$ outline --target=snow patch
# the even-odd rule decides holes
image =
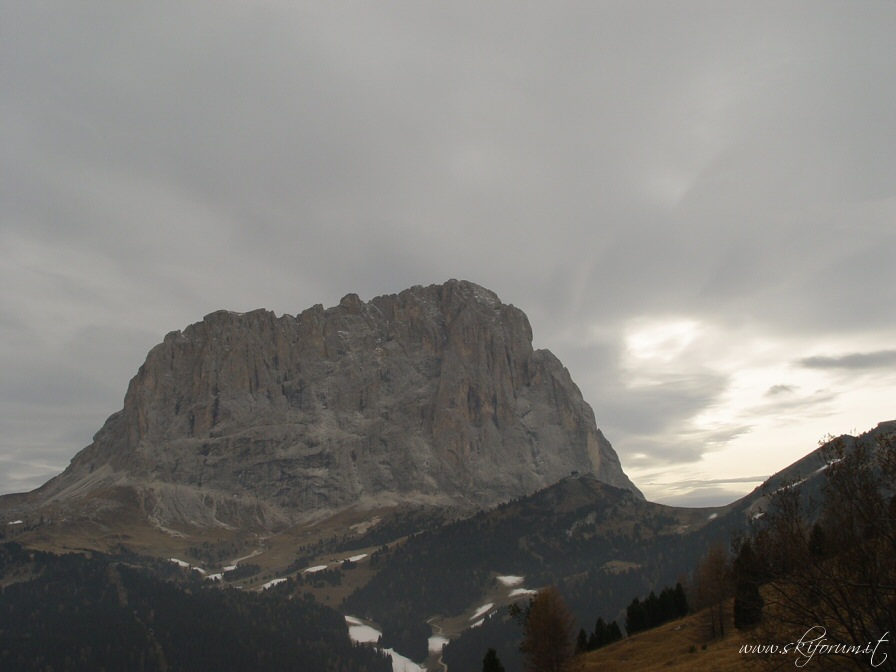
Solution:
[[[523,595],[533,596],[537,594],[536,590],[522,588],[516,589],[510,592],[509,596],[514,597],[525,596]]]
[[[287,578],[283,577],[285,578],[280,578],[274,579],[268,582],[261,586],[261,590],[265,590],[272,587],[287,581]]]
[[[442,647],[447,644],[450,640],[446,637],[441,635],[433,635],[428,640],[428,648],[429,652],[434,653],[442,653]]]
[[[367,557],[368,555],[367,553],[363,553],[363,554],[352,556],[348,558],[349,563],[350,562],[358,562],[363,559]]]
[[[326,569],[329,567],[326,565],[319,565],[304,569],[302,573],[315,573]]]
[[[200,567],[194,566],[187,562],[176,558],[169,558],[169,561],[174,563],[183,568],[192,569],[198,572],[207,578],[207,571]]]
[[[718,517],[718,513],[713,513],[708,516],[707,520],[712,520]]]
[[[838,463],[844,460],[846,458],[844,457],[840,457],[832,459],[825,465],[825,468],[829,467],[834,464]]]
[[[16,520],[14,521],[8,522],[7,525],[19,525],[24,523],[24,521],[22,520]]]
[[[478,608],[474,615],[470,617],[471,621],[478,619],[483,616],[487,613],[494,607],[494,603],[490,602]]]
[[[382,633],[372,626],[365,624],[358,618],[351,616],[345,616],[345,620],[349,627],[349,635],[351,640],[356,643],[363,644],[377,643]],[[425,669],[408,658],[397,653],[392,648],[382,649],[382,651],[391,656],[393,672],[426,672]],[[437,638],[434,637],[430,639],[430,646],[432,646],[432,640]]]
[[[771,495],[775,495],[783,491],[791,489],[801,485],[806,482],[809,478],[802,478],[793,483],[787,484],[775,490]]]
[[[204,577],[207,580],[223,580],[223,573],[217,573],[213,574],[209,574]]]
[[[425,668],[418,665],[409,659],[397,653],[392,649],[383,649],[383,651],[392,657],[393,672],[426,672]]]
[[[520,585],[523,581],[525,577],[512,575],[508,575],[506,576],[498,576],[497,579],[501,584],[507,587],[512,587]]]
[[[351,640],[356,643],[376,643],[382,633],[375,628],[362,622],[360,619],[350,616],[345,616],[345,620],[349,627],[349,635]]]

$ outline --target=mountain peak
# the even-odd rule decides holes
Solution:
[[[123,410],[113,415],[64,473],[36,492],[46,501],[73,501],[114,485],[134,489],[148,515],[160,525],[260,525],[267,528],[347,507],[414,502],[476,508],[531,493],[577,471],[640,494],[623,472],[615,452],[595,425],[593,413],[564,367],[549,351],[532,349],[532,329],[524,313],[473,282],[451,280],[441,285],[419,286],[364,302],[352,292],[331,309],[316,305],[292,317],[258,309],[247,313],[216,311],[181,331],[173,332],[151,351],[128,387]]]

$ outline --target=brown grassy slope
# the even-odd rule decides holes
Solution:
[[[739,653],[743,644],[756,643],[750,636],[735,630],[732,622],[726,623],[726,635],[724,639],[709,642],[705,635],[707,614],[701,612],[635,635],[613,644],[582,656],[580,670],[584,672],[619,672],[623,671],[652,672],[671,672],[701,670],[717,672],[727,672],[758,669],[752,662],[755,658]]]

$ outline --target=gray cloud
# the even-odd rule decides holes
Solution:
[[[638,455],[652,467],[667,466],[680,467],[687,464],[698,462],[703,455],[718,449],[727,442],[750,432],[752,426],[744,424],[729,424],[719,428],[703,430],[692,427],[690,423],[691,416],[683,415],[678,418],[677,424],[671,426],[664,432],[652,432],[645,431],[625,432],[621,427],[615,435],[611,424],[610,436],[620,436],[624,437],[626,451]]]
[[[851,353],[843,355],[829,356],[815,356],[804,358],[798,361],[799,365],[807,368],[822,369],[843,369],[860,370],[890,368],[896,366],[896,350],[883,350],[874,352],[856,353]]]
[[[818,416],[830,413],[832,403],[837,400],[838,394],[832,390],[820,389],[806,394],[799,394],[794,390],[771,392],[771,389],[763,396],[766,401],[753,407],[751,412],[757,415],[791,415],[796,414],[806,416]]]
[[[645,316],[681,316],[730,330],[806,343],[855,342],[868,353],[805,359],[800,366],[824,372],[892,365],[892,351],[882,349],[896,330],[896,273],[889,255],[896,245],[896,129],[890,117],[896,98],[896,10],[887,3],[681,5],[640,2],[559,7],[552,3],[352,3],[347,5],[207,3],[153,5],[49,2],[0,4],[0,350],[0,456],[26,460],[25,446],[41,446],[39,463],[63,466],[121,403],[126,384],[153,343],[218,308],[296,313],[317,302],[332,306],[348,291],[371,297],[458,276],[483,284],[530,315],[537,346],[552,349],[570,370],[620,454],[643,453],[661,462],[692,461],[750,425],[737,417],[713,432],[693,429],[692,419],[723,401],[733,376],[705,362],[660,377],[656,386],[634,386],[622,361],[626,325]],[[806,402],[795,416],[825,408]],[[785,403],[784,389],[766,402]]]
[[[600,409],[599,416],[603,425],[628,434],[638,434],[648,436],[670,436],[683,419],[691,417],[714,401],[725,389],[726,379],[718,375],[705,373],[686,377],[674,377],[643,388],[624,388],[604,385],[605,393],[594,399],[595,406]]]

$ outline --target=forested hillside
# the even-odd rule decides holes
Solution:
[[[681,573],[688,573],[711,542],[730,538],[732,526],[742,525],[742,518],[699,509],[679,509],[645,502],[630,493],[588,477],[569,478],[538,493],[444,527],[412,536],[407,543],[375,558],[382,568],[373,580],[346,600],[345,612],[371,619],[383,625],[383,637],[402,651],[423,650],[429,631],[426,621],[434,615],[457,615],[478,602],[500,574],[523,575],[529,588],[556,584],[583,627],[592,625],[598,616],[613,621],[635,595],[645,595],[657,586],[674,584]],[[502,640],[511,637],[512,624],[491,623],[490,628],[505,631],[495,637]],[[478,639],[471,631],[451,643],[455,653],[467,638]]]
[[[30,670],[79,671],[110,670],[186,672],[204,670],[331,670],[337,672],[391,672],[391,661],[372,649],[351,644],[343,617],[332,610],[302,597],[290,598],[290,587],[253,593],[210,586],[195,573],[170,563],[136,564],[136,558],[116,558],[95,554],[91,558],[76,554],[58,555],[25,550],[13,543],[0,546],[0,669],[5,671]]]

